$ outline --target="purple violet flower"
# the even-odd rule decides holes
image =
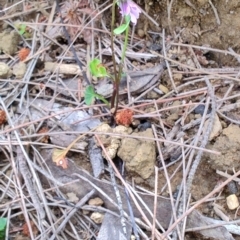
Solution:
[[[136,3],[135,3],[131,0],[120,0],[119,3],[120,12],[123,17],[129,15],[130,15],[131,22],[135,25],[137,22],[138,17],[139,19],[139,15],[141,12],[141,10]]]

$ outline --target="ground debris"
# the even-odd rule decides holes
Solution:
[[[220,154],[222,155],[217,155],[209,154],[205,153],[204,156],[206,157],[208,162],[212,168],[218,170],[222,171],[231,170],[234,168],[239,170],[240,165],[239,161],[240,149],[239,151],[240,137],[240,130],[239,126],[233,124],[228,127],[224,129],[222,133],[216,140],[213,144],[208,144],[207,148],[216,150],[222,153]]]
[[[137,138],[123,138],[119,149],[117,154],[126,164],[126,168],[128,172],[134,173],[141,176],[144,180],[145,179],[149,178],[152,173],[153,173],[156,159],[155,141],[150,141],[146,139],[142,139],[141,137],[148,138],[154,138],[151,128],[148,129],[142,132],[136,133],[132,133],[132,136]]]
[[[10,33],[6,32],[4,32],[0,33],[0,51],[4,52],[5,53],[11,55],[15,54],[17,51],[17,47],[19,43],[20,38],[19,34],[15,31],[11,31]]]
[[[104,217],[104,219],[98,235],[97,240],[112,240],[112,236],[114,236],[114,240],[128,240],[130,239],[131,231],[131,227],[128,223],[126,226],[127,230],[127,235],[124,234],[122,228],[121,221],[120,223],[120,218],[108,213],[106,213]],[[113,223],[115,224],[112,224]]]

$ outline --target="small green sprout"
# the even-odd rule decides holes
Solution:
[[[16,22],[14,25],[19,34],[25,38],[31,38],[32,36],[31,30],[30,32],[28,28],[26,25],[19,22]]]
[[[93,86],[91,85],[90,85],[86,87],[84,94],[85,103],[88,105],[90,105],[94,103],[95,98],[102,100],[106,105],[109,105],[109,103],[104,97],[99,94],[96,93]]]
[[[15,24],[16,29],[17,29],[19,34],[23,36],[26,32],[26,30],[27,26],[24,24]]]
[[[99,59],[93,59],[90,63],[89,65],[91,74],[96,77],[107,77],[109,76],[105,67],[104,67]]]
[[[7,222],[7,218],[0,218],[0,240],[4,240],[5,239],[6,229]]]
[[[95,58],[90,62],[89,67],[91,74],[96,77],[109,77],[110,75],[108,74],[106,69],[102,64],[100,60]],[[93,86],[91,85],[90,85],[86,87],[84,94],[85,103],[88,105],[90,105],[94,103],[95,98],[102,100],[105,104],[109,105],[108,101],[101,95],[96,93]]]
[[[119,26],[119,27],[113,30],[114,34],[118,35],[124,32],[125,32],[128,27],[130,23],[131,18],[130,18],[129,14],[128,16],[125,16],[125,21],[126,23]]]

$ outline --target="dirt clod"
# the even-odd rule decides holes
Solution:
[[[13,74],[15,75],[17,79],[19,79],[23,78],[27,69],[27,67],[25,63],[21,62],[17,63],[15,66],[14,64],[13,70]]]
[[[16,53],[17,52],[17,48],[19,41],[20,38],[18,33],[15,31],[13,31],[9,33],[6,32],[0,33],[0,51],[1,51],[7,54],[12,55]]]
[[[101,198],[97,197],[96,198],[90,199],[88,203],[89,205],[96,206],[102,206],[103,204],[103,200]]]
[[[92,216],[90,217],[95,223],[100,224],[102,223],[104,216],[104,215],[98,212],[94,212],[90,215]]]
[[[10,67],[5,63],[1,62],[3,63],[0,63],[0,78],[5,78],[3,79],[10,77],[11,73]]]
[[[223,171],[235,169],[239,169],[240,165],[239,159],[240,151],[239,144],[240,146],[240,130],[239,126],[235,125],[230,125],[230,126],[223,130],[222,134],[221,136],[217,138],[216,142],[213,144],[209,144],[207,148],[221,152],[221,155],[210,154],[206,154],[207,159],[212,168],[214,169]]]
[[[150,176],[153,172],[156,158],[156,154],[155,145],[154,141],[150,141],[145,139],[141,139],[141,137],[153,138],[154,137],[151,129],[148,129],[145,131],[137,133],[133,133],[132,136],[137,137],[139,137],[137,139],[133,138],[123,138],[121,146],[118,151],[118,155],[122,160],[126,162],[126,169],[130,172],[134,173],[141,176],[144,179],[146,179],[150,177]]]

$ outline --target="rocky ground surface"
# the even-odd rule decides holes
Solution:
[[[156,217],[166,231],[172,218],[172,208],[170,199],[177,201],[182,184],[187,186],[187,172],[199,155],[201,160],[194,175],[191,187],[190,207],[213,191],[235,173],[239,171],[240,141],[239,85],[240,3],[236,0],[159,1],[145,0],[137,1],[144,11],[135,27],[133,47],[128,48],[127,61],[128,77],[123,78],[120,87],[120,109],[127,109],[133,111],[133,120],[126,127],[112,122],[110,109],[97,104],[89,108],[83,104],[83,95],[86,84],[83,80],[82,71],[76,63],[73,53],[69,50],[66,38],[58,24],[59,16],[53,11],[54,1],[28,1],[24,4],[16,4],[0,0],[0,6],[6,10],[0,17],[1,22],[0,41],[0,110],[1,176],[0,174],[2,196],[0,202],[1,215],[11,218],[8,228],[10,239],[30,239],[41,234],[49,239],[53,239],[57,231],[59,239],[75,239],[76,231],[81,239],[106,239],[105,229],[110,234],[122,233],[119,210],[116,204],[115,188],[112,187],[111,168],[108,164],[112,160],[120,195],[123,200],[123,210],[128,212],[128,205],[124,187],[133,192],[137,190],[140,197],[152,211],[156,207]],[[239,178],[218,190],[205,202],[197,206],[188,219],[187,228],[184,239],[239,239],[240,234],[223,227],[203,231],[189,230],[196,227],[220,223],[216,221],[231,221],[239,218]],[[104,15],[104,32],[93,34],[94,43],[88,44],[85,30],[73,44],[86,69],[88,59],[91,51],[102,56],[104,63],[112,69],[109,49],[110,41],[105,31],[109,27],[110,11],[106,10],[108,14]],[[93,83],[97,92],[109,100],[114,85],[107,78],[100,81],[93,79]],[[134,216],[145,220],[141,210],[150,217],[144,205],[139,202],[139,207],[131,201]],[[80,9],[84,8],[85,14],[91,14],[93,9],[100,8],[102,1],[96,1],[88,6],[84,1]],[[142,230],[140,239],[146,239],[152,235],[151,226],[137,222]],[[62,10],[65,11],[70,6],[62,0]],[[127,225],[127,237],[131,236],[131,226]],[[154,190],[160,195],[154,199]],[[103,29],[97,21],[96,28]],[[39,25],[33,25],[37,17]],[[160,239],[160,233],[156,233],[156,239]],[[75,32],[70,26],[67,31]],[[46,27],[49,20],[52,27]],[[203,139],[209,133],[207,142]],[[200,154],[202,144],[205,150]],[[114,46],[119,49],[119,41]],[[52,208],[46,207],[46,201]],[[123,174],[117,175],[117,170]],[[78,207],[81,211],[75,212]],[[45,220],[40,222],[39,217]],[[31,213],[28,217],[28,209]]]

